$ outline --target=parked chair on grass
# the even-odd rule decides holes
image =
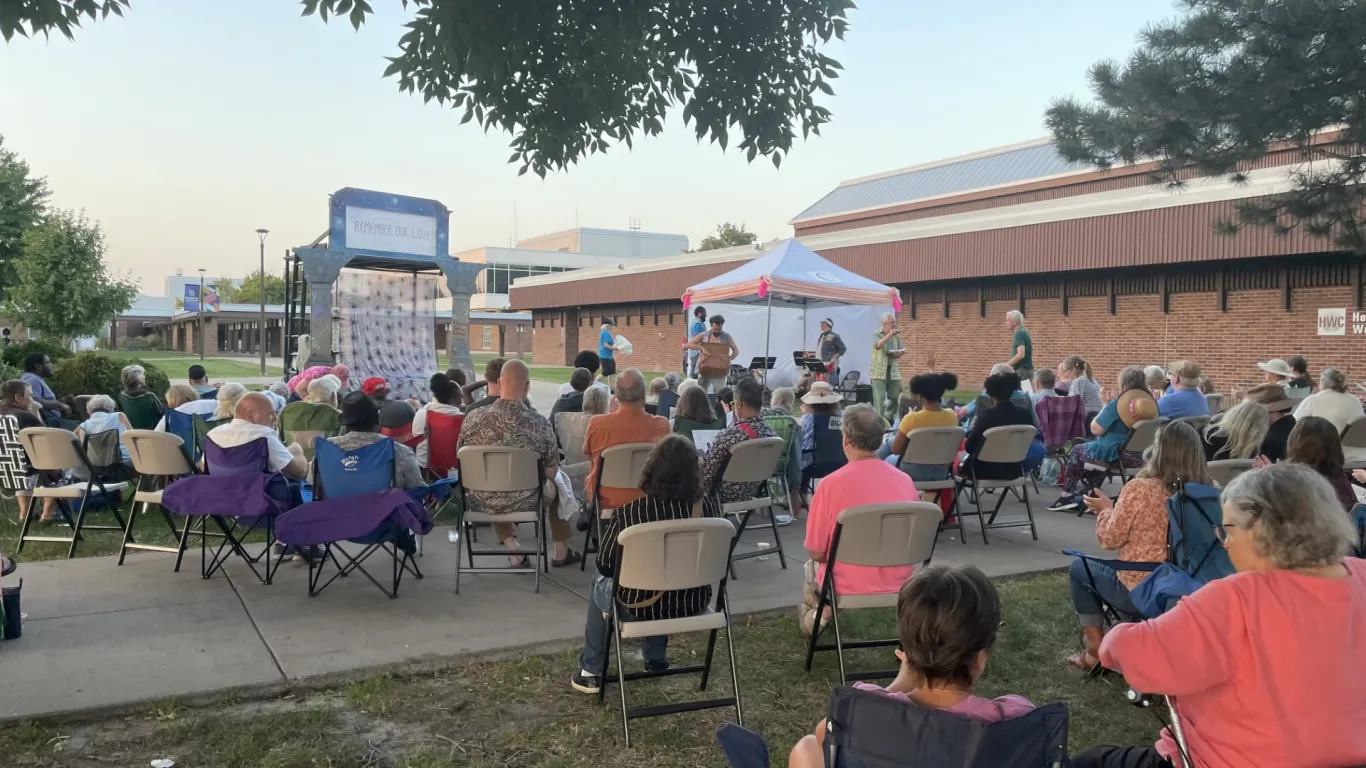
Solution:
[[[738,517],[734,544],[738,547],[754,512],[760,509],[769,509],[769,525],[777,551],[781,569],[787,568],[784,550],[773,511],[778,500],[769,494],[766,481],[773,476],[779,463],[788,454],[783,439],[776,437],[748,439],[730,447],[730,457],[721,478],[722,484],[737,483],[760,483],[758,495],[753,499],[723,504],[721,513],[727,517]],[[756,549],[752,551],[731,555],[732,566],[731,577],[735,578],[733,562],[767,555],[766,549]]]
[[[123,432],[122,441],[127,449],[134,470],[139,476],[134,498],[135,508],[130,511],[119,555],[118,565],[123,565],[128,551],[132,550],[176,553],[174,572],[179,572],[188,543],[189,536],[196,524],[202,528],[207,520],[203,517],[186,517],[181,527],[177,528],[174,517],[162,504],[163,490],[175,480],[192,475],[195,471],[189,457],[186,444],[175,434],[143,429],[136,429]],[[140,514],[145,514],[154,506],[158,508],[176,543],[175,547],[138,543],[133,532]]]
[[[100,453],[107,458],[110,452],[105,443],[113,437],[113,463],[94,463],[71,431],[48,427],[31,427],[19,431],[19,438],[31,466],[38,473],[38,481],[29,493],[33,501],[28,515],[21,526],[17,552],[22,552],[26,541],[39,541],[69,543],[68,559],[74,557],[82,537],[82,531],[109,530],[126,531],[126,524],[119,511],[123,491],[129,486],[125,479],[115,480],[112,468],[118,466],[118,432],[112,431],[88,436],[87,441],[94,439]],[[71,528],[72,536],[66,537],[29,535],[30,526],[36,515],[33,508],[39,499],[55,498],[58,516]],[[86,526],[85,521],[87,511],[102,507],[112,513],[118,526]],[[83,479],[69,484],[58,473],[79,472]],[[73,514],[70,502],[79,502]]]
[[[118,410],[125,414],[132,429],[145,430],[154,430],[167,409],[156,395],[148,391],[137,395],[130,395],[122,391],[117,396]]]
[[[589,558],[588,554],[597,552],[601,536],[603,522],[611,517],[613,509],[602,509],[600,501],[602,489],[639,489],[644,468],[654,447],[654,443],[626,443],[604,449],[599,458],[599,466],[591,496],[592,500],[590,511],[592,519],[585,533],[581,571],[585,570]]]

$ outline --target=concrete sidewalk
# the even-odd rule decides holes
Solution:
[[[306,569],[285,563],[270,586],[263,586],[240,564],[209,580],[199,578],[199,553],[188,553],[181,573],[172,573],[173,556],[154,553],[132,553],[122,568],[110,557],[22,564],[24,629],[22,638],[0,644],[0,720],[63,714],[270,684],[284,685],[326,676],[356,674],[397,665],[512,653],[577,644],[582,635],[591,569],[554,569],[535,595],[530,575],[463,575],[460,595],[453,594],[454,549],[440,528],[427,538],[422,581],[405,579],[398,600],[388,600],[361,575],[336,581],[316,598],[308,598]],[[1060,568],[1069,563],[1061,549],[1096,551],[1093,520],[1043,510],[1051,497],[1045,488],[1041,498],[1032,497],[1040,539],[1032,542],[1027,528],[994,531],[985,547],[974,519],[969,519],[967,543],[959,542],[956,529],[942,532],[933,559],[941,563],[973,563],[994,577]],[[780,569],[776,548],[767,559],[740,562],[730,588],[732,610],[742,613],[792,608],[800,601],[804,530],[800,522],[781,530],[789,567]],[[773,537],[767,528],[748,532],[740,552]],[[1001,519],[1023,518],[1023,504],[1011,499]],[[374,560],[376,574],[389,572],[383,560]]]

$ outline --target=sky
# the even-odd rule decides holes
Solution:
[[[238,277],[258,268],[257,228],[267,228],[267,270],[279,272],[286,247],[306,245],[327,228],[327,194],[347,186],[438,199],[451,210],[451,251],[509,244],[510,240],[580,226],[625,229],[634,216],[646,231],[686,233],[695,245],[723,221],[743,222],[763,240],[791,235],[790,219],[835,187],[839,181],[1045,136],[1042,114],[1055,96],[1088,96],[1086,70],[1097,60],[1126,58],[1145,24],[1175,15],[1173,0],[1036,0],[982,0],[969,4],[907,0],[862,0],[845,39],[823,49],[846,67],[822,103],[834,113],[820,135],[797,145],[778,171],[763,157],[749,165],[742,153],[699,142],[678,116],[670,117],[661,136],[622,146],[541,179],[508,163],[510,135],[458,124],[462,114],[398,91],[396,81],[381,76],[410,12],[394,0],[373,3],[380,13],[357,33],[348,23],[301,16],[296,0],[134,0],[125,17],[87,23],[72,42],[58,36],[0,43],[0,136],[49,182],[54,206],[84,210],[105,229],[110,268],[131,272],[148,295],[165,294],[165,278],[176,271]]]

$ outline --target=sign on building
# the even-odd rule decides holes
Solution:
[[[184,289],[183,304],[184,310],[190,312],[198,312],[200,308],[200,286],[196,284],[187,284]],[[209,284],[203,286],[204,300],[204,308],[206,312],[217,312],[221,309],[219,296],[215,285]]]
[[[1366,335],[1366,311],[1360,311],[1343,308],[1321,308],[1318,310],[1317,335],[1325,336]]]
[[[354,188],[344,188],[333,193],[330,199],[331,223],[329,233],[329,247],[334,250],[351,250],[371,256],[401,260],[406,256],[429,258],[449,256],[449,210],[438,201]]]

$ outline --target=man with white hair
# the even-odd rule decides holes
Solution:
[[[869,377],[872,385],[874,409],[890,422],[896,411],[902,387],[899,364],[903,349],[894,313],[884,313],[881,318],[881,328],[873,332],[873,346]]]
[[[279,438],[276,427],[277,417],[271,400],[259,392],[248,392],[237,400],[232,421],[210,430],[206,437],[220,448],[232,448],[248,444],[261,439],[266,440],[269,459],[269,469],[294,479],[305,479],[308,465],[301,448],[296,443],[286,447]]]
[[[1024,326],[1024,315],[1018,310],[1012,310],[1006,313],[1006,328],[1012,332],[1012,357],[1007,361],[1015,373],[1020,376],[1022,381],[1032,381],[1034,369],[1032,357],[1032,338]]]

